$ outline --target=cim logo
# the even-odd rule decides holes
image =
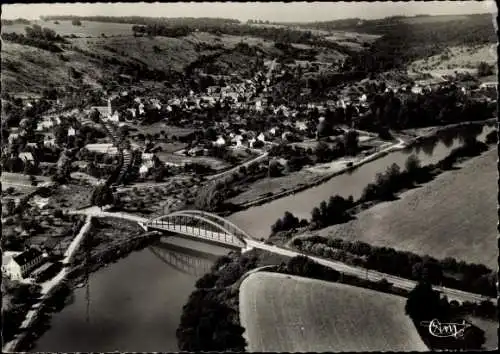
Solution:
[[[440,323],[438,319],[434,319],[430,322],[426,321],[421,323],[421,325],[428,327],[429,332],[432,336],[437,337],[443,338],[448,337],[453,337],[456,339],[462,339],[464,335],[466,329],[472,326],[471,324],[464,320],[460,323]]]

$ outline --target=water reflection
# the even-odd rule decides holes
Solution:
[[[438,146],[439,141],[438,137],[431,137],[433,138],[429,138],[422,146],[422,151],[428,156],[432,156],[436,147]]]
[[[177,237],[161,237],[163,238],[146,249],[134,252],[128,256],[90,275],[89,280],[91,287],[87,295],[87,286],[74,289],[73,294],[69,299],[71,303],[60,312],[52,315],[50,329],[36,342],[32,352],[74,352],[143,351],[178,352],[176,333],[183,307],[192,291],[197,280],[208,271],[216,258],[223,254],[228,254],[230,250]]]
[[[150,252],[168,266],[185,274],[200,277],[209,272],[214,262],[219,256],[217,255],[207,253],[188,248],[186,248],[164,242],[160,242],[148,248]]]

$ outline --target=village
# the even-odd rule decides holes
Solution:
[[[461,79],[446,77],[429,77],[409,83],[381,82],[365,79],[357,83],[344,85],[326,101],[316,102],[312,99],[307,103],[276,103],[276,83],[297,69],[274,61],[267,62],[268,72],[258,71],[254,77],[230,84],[208,87],[206,92],[195,93],[191,90],[186,96],[167,98],[124,90],[109,95],[105,105],[41,115],[29,114],[19,122],[19,127],[10,129],[2,144],[3,183],[2,197],[3,211],[2,220],[7,230],[22,230],[20,235],[5,234],[7,239],[15,238],[17,254],[7,254],[1,270],[15,279],[30,277],[34,279],[52,269],[54,262],[41,266],[54,250],[69,242],[73,233],[65,231],[67,240],[61,243],[51,236],[27,237],[39,233],[34,227],[18,224],[12,217],[25,201],[39,212],[45,223],[68,226],[74,221],[61,212],[62,206],[41,197],[30,199],[31,193],[71,179],[87,187],[102,184],[118,169],[115,185],[123,184],[160,183],[170,176],[173,181],[190,176],[190,183],[181,184],[185,190],[203,180],[219,180],[238,171],[264,170],[263,177],[270,178],[295,172],[305,166],[310,166],[311,171],[322,170],[318,166],[328,164],[347,155],[355,156],[361,152],[365,156],[395,140],[391,134],[383,134],[383,127],[374,128],[370,123],[374,98],[382,94],[402,97],[428,94],[434,90],[452,89],[476,99],[495,104],[495,83],[478,83],[465,75]],[[21,100],[25,113],[38,104],[39,100],[26,98]],[[329,152],[319,154],[318,143],[331,147]],[[59,210],[55,214],[48,211],[46,206]],[[302,95],[308,95],[308,89],[304,87]]]

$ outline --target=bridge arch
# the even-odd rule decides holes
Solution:
[[[176,212],[170,214],[173,214],[179,213],[186,214],[190,214],[203,216],[210,219],[213,219],[213,221],[220,222],[224,225],[228,225],[230,229],[231,228],[237,231],[247,239],[256,240],[256,239],[245,231],[243,230],[235,224],[227,219],[215,214],[204,211],[198,210],[183,210]]]
[[[201,229],[192,228],[192,232],[186,233],[190,236],[197,237],[201,239],[223,243],[244,248],[246,247],[246,242],[247,234],[239,228],[230,222],[218,216],[208,213],[204,213],[188,210],[190,211],[179,211],[153,218],[147,221],[145,225],[147,227],[157,228],[176,232],[175,228],[178,227],[181,234],[183,225],[187,229],[187,222],[194,221],[202,224],[204,223],[209,225],[214,228],[219,232],[222,232],[222,235],[217,235],[218,239],[211,238],[206,236],[208,230],[204,229],[205,235],[202,235]],[[230,242],[227,242],[227,235],[232,238]],[[226,242],[221,241],[220,237],[223,235]],[[198,229],[198,235],[193,231]],[[233,242],[235,237],[238,242]],[[209,231],[213,235],[214,231]],[[164,224],[166,220],[168,224]]]

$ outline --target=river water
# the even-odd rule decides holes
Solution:
[[[136,351],[140,352],[151,351],[174,352],[178,350],[175,332],[179,324],[182,309],[194,287],[196,280],[207,271],[217,257],[230,252],[226,248],[204,244],[176,237],[167,237],[151,247],[133,253],[90,276],[88,288],[75,289],[71,303],[51,319],[51,327],[37,342],[32,351],[68,352],[81,351]],[[461,145],[465,132],[458,130],[452,133],[442,134],[439,138],[408,149],[395,152],[360,167],[351,173],[338,176],[321,185],[281,199],[234,214],[228,218],[254,236],[267,238],[272,224],[288,210],[300,218],[309,218],[311,209],[333,194],[358,198],[366,185],[375,180],[375,175],[394,163],[403,168],[408,155],[416,154],[423,165],[437,162],[448,155],[450,150]],[[481,140],[495,127],[484,126],[473,133]]]

